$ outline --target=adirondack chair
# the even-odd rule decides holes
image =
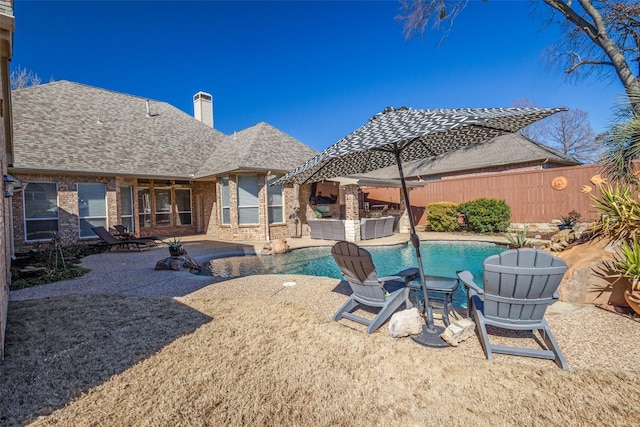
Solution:
[[[404,303],[408,309],[413,306],[409,298],[410,289],[406,285],[419,273],[416,268],[404,270],[393,276],[379,278],[370,253],[366,250],[351,242],[341,241],[334,245],[331,252],[334,259],[341,270],[343,277],[349,284],[353,292],[347,301],[333,316],[334,322],[344,318],[367,325],[366,333],[370,334],[374,332]],[[373,320],[356,315],[352,311],[359,305],[381,308]]]
[[[564,370],[568,370],[568,365],[544,317],[547,307],[559,298],[557,289],[567,268],[566,262],[542,250],[527,248],[521,248],[506,251],[486,258],[484,262],[484,290],[473,281],[473,275],[467,271],[458,272],[459,279],[467,289],[468,310],[472,313],[480,340],[488,360],[492,360],[494,352],[512,355],[541,358],[553,360]],[[491,344],[487,332],[486,325],[513,330],[539,332],[546,345],[546,349],[525,348]]]

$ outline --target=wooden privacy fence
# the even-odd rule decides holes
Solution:
[[[480,198],[503,199],[511,209],[511,223],[548,223],[573,210],[581,213],[581,221],[594,220],[597,216],[593,206],[592,195],[601,196],[596,185],[601,169],[601,165],[584,165],[557,168],[512,172],[504,172],[472,176],[464,176],[431,181],[426,181],[424,187],[411,189],[409,195],[412,209],[418,224],[425,225],[424,207],[430,202],[447,202],[462,203]],[[389,188],[367,188],[362,191],[368,193],[367,200],[383,203],[400,203],[400,190]],[[591,187],[590,193],[584,191]]]

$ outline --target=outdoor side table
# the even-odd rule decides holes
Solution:
[[[425,275],[425,282],[428,295],[429,303],[432,309],[441,309],[443,312],[443,320],[446,326],[450,326],[449,312],[453,309],[452,300],[453,292],[458,288],[459,282],[457,278],[453,278]],[[421,299],[422,289],[418,276],[408,284],[410,290],[410,299],[416,306]]]

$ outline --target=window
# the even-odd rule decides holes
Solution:
[[[238,222],[240,225],[253,224],[259,224],[258,191],[258,182],[257,175],[254,174],[238,175]]]
[[[192,223],[191,200],[191,190],[189,189],[175,188],[175,198],[177,214],[176,219],[176,225],[189,225]]]
[[[284,223],[284,207],[283,186],[270,186],[271,183],[275,181],[278,177],[274,177],[273,179],[267,181],[268,207],[268,215],[269,223]]]
[[[77,189],[78,193],[78,212],[80,233],[80,237],[96,237],[91,227],[96,227],[101,226],[107,228],[106,188],[106,185],[101,183],[78,183]]]
[[[155,217],[156,227],[169,226],[172,224],[171,195],[171,188],[154,188],[155,210]]]
[[[58,233],[58,219],[57,186],[55,183],[27,183],[23,191],[24,203],[25,229],[25,241],[31,241],[36,240],[51,239],[53,233]]]
[[[221,224],[230,224],[230,202],[229,181],[229,177],[222,177],[220,180],[221,207]]]
[[[127,228],[130,233],[134,232],[133,209],[133,194],[131,185],[120,185],[120,221],[123,226]]]
[[[138,199],[139,221],[139,228],[148,228],[152,227],[151,214],[150,192],[149,188],[143,187],[138,187]]]

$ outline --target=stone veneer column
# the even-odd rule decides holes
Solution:
[[[344,189],[345,211],[345,239],[348,241],[360,241],[360,221],[359,212],[358,189],[358,185],[348,185],[343,187]]]

